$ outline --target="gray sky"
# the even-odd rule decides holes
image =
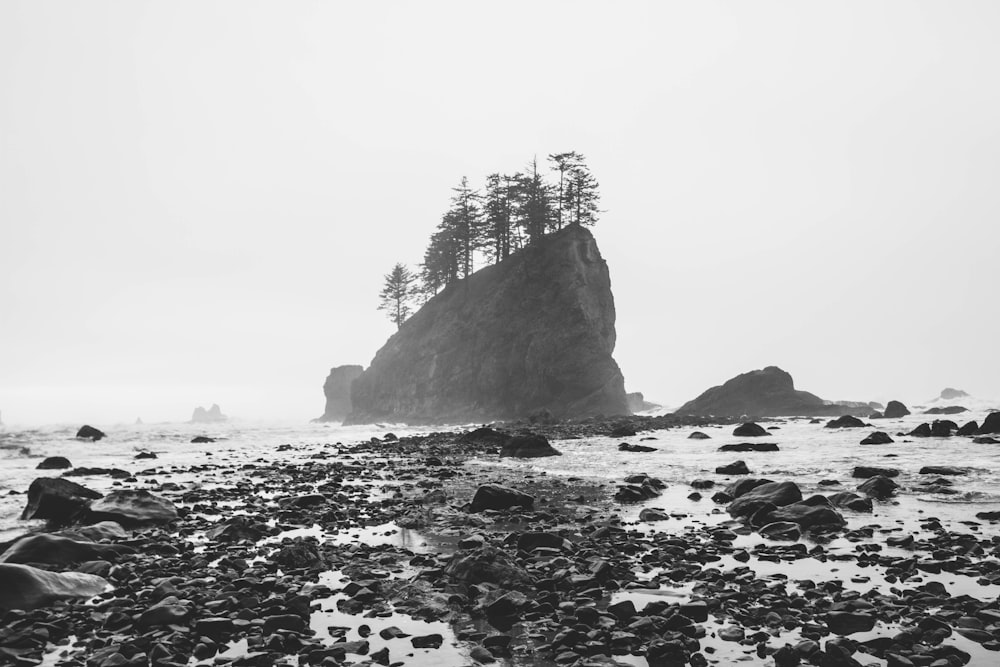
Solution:
[[[7,422],[185,420],[195,405],[219,402],[227,413],[248,418],[309,418],[322,412],[321,384],[330,365],[368,362],[393,329],[376,305],[382,275],[397,261],[416,264],[461,175],[478,184],[489,171],[517,171],[533,156],[568,150],[582,151],[601,184],[605,213],[595,232],[611,272],[618,313],[618,360],[629,388],[674,406],[740,372],[776,363],[793,374],[799,387],[833,399],[928,399],[948,384],[985,397],[1000,397],[995,299],[1000,188],[1000,4],[993,2],[370,2],[54,2],[5,0],[0,6],[0,405]]]

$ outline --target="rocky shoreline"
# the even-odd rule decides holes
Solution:
[[[391,435],[352,445],[281,446],[272,460],[151,468],[119,482],[122,490],[88,501],[90,528],[75,527],[19,539],[0,556],[0,601],[13,599],[9,583],[29,570],[72,573],[82,596],[0,613],[0,664],[116,666],[210,664],[255,665],[301,664],[458,665],[495,662],[517,665],[705,665],[710,664],[929,665],[995,664],[1000,648],[1000,536],[980,528],[992,517],[968,521],[963,531],[926,516],[917,535],[874,524],[850,528],[829,519],[840,515],[831,504],[794,494],[794,480],[742,481],[716,493],[720,522],[689,522],[680,515],[634,504],[659,495],[657,481],[630,469],[618,485],[496,466],[507,439],[488,430],[398,438]],[[668,417],[506,425],[559,440],[605,434],[623,438],[649,429],[704,426],[709,421]],[[983,597],[948,590],[941,572],[974,581]],[[691,494],[711,494],[714,480],[691,480]],[[827,548],[833,536],[854,545],[853,550]],[[105,581],[108,589],[92,598],[95,581]]]

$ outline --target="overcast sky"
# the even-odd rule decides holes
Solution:
[[[226,413],[246,418],[310,418],[323,412],[322,382],[331,365],[369,362],[394,327],[375,307],[382,277],[396,261],[416,265],[458,179],[519,170],[534,156],[573,149],[584,154],[600,183],[606,212],[594,231],[610,269],[617,308],[618,359],[629,389],[674,406],[740,372],[775,363],[793,374],[798,386],[830,399],[926,401],[949,384],[983,397],[1000,397],[996,303],[1000,157],[1000,3],[992,2],[328,2],[56,2],[3,0],[0,7],[0,410],[6,422],[186,420],[195,405],[219,402]]]

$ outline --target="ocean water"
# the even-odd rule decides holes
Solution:
[[[850,476],[855,465],[873,465],[900,469],[897,482],[908,489],[891,502],[877,503],[874,514],[848,514],[850,528],[873,523],[904,525],[908,529],[929,516],[952,522],[973,520],[976,512],[1000,509],[1000,445],[974,444],[969,437],[913,438],[899,435],[934,416],[912,415],[902,419],[873,421],[874,428],[890,433],[896,443],[865,447],[858,443],[874,429],[829,429],[802,418],[763,423],[772,428],[771,435],[755,439],[732,437],[732,426],[711,426],[698,429],[712,437],[706,441],[687,438],[694,428],[655,431],[628,438],[594,437],[553,442],[563,456],[526,460],[486,458],[470,465],[500,465],[516,473],[599,479],[612,486],[631,473],[645,472],[668,483],[663,496],[643,504],[685,514],[677,520],[718,522],[727,518],[709,499],[715,489],[702,491],[702,501],[688,500],[693,479],[713,479],[719,488],[734,479],[713,473],[716,466],[743,459],[754,476],[797,481],[805,495],[855,489],[859,481]],[[76,466],[119,468],[134,472],[154,467],[162,469],[199,463],[238,463],[289,456],[276,451],[283,443],[304,447],[306,451],[335,443],[354,443],[391,432],[401,435],[426,433],[429,429],[392,425],[343,426],[326,424],[231,422],[204,425],[177,423],[98,426],[109,435],[98,443],[75,439],[77,426],[61,425],[20,430],[5,426],[0,432],[0,539],[23,530],[26,524],[16,519],[24,505],[24,495],[9,495],[10,491],[24,491],[35,477],[60,475],[62,471],[36,471],[36,466],[46,456],[63,455]],[[968,474],[949,478],[959,493],[949,495],[921,492],[919,484],[938,477],[918,474],[926,464],[967,467]],[[779,452],[719,452],[720,445],[754,440],[777,443]],[[109,490],[116,481],[106,476],[73,478],[100,491]],[[656,447],[652,453],[619,452],[618,444],[626,441]],[[986,413],[972,412],[950,417],[960,424],[972,419],[981,422]],[[194,444],[189,441],[199,434],[218,439],[214,444]],[[622,507],[623,519],[633,520],[640,506]],[[157,460],[135,460],[140,451],[156,452]],[[841,486],[820,486],[821,479],[841,481]]]

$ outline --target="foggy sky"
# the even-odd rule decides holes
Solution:
[[[982,397],[1000,397],[995,300],[1000,199],[1000,5],[993,2],[503,2],[340,3],[300,2],[5,2],[0,9],[0,409],[6,422],[187,420],[194,406],[219,402],[226,413],[245,418],[309,418],[322,414],[322,381],[331,365],[368,363],[394,328],[375,307],[382,277],[397,260],[416,266],[459,178],[520,170],[533,157],[572,149],[584,154],[601,185],[605,214],[594,232],[610,268],[617,309],[618,359],[629,389],[674,406],[740,372],[775,363],[792,373],[798,386],[830,399],[923,401],[950,384]]]

